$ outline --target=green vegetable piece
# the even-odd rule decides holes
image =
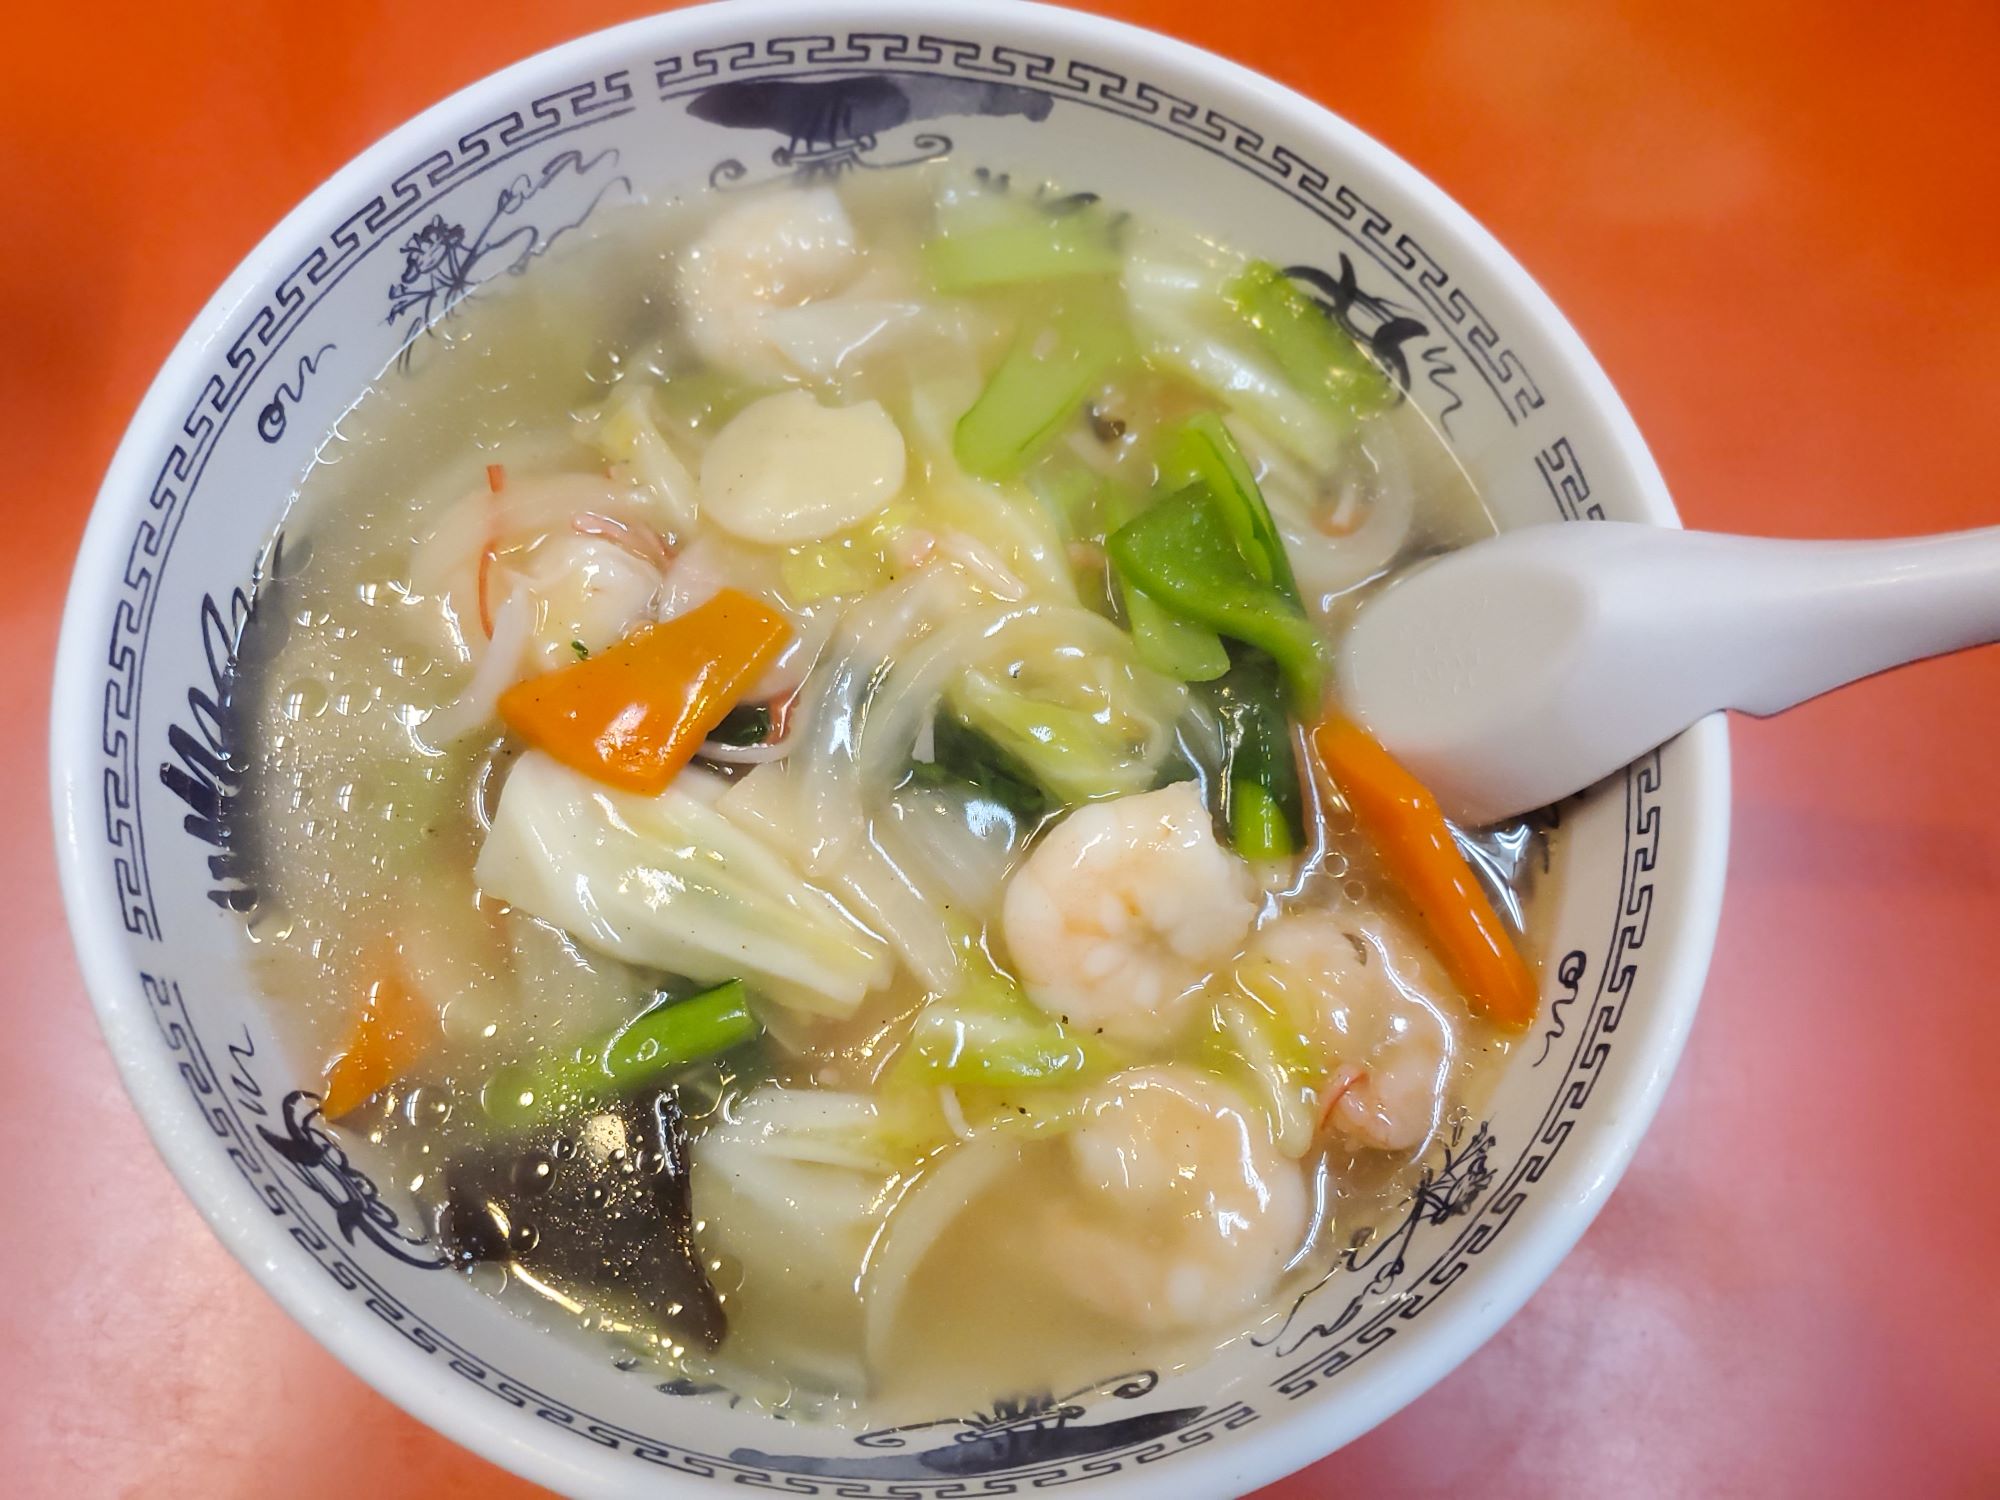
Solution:
[[[1058,802],[1066,805],[1143,789],[1151,784],[1153,771],[1141,748],[1130,744],[1101,711],[1055,703],[1010,688],[983,672],[967,670],[951,688],[946,699],[958,716],[1030,773],[1035,782]]]
[[[1285,858],[1296,852],[1303,842],[1305,826],[1303,794],[1290,724],[1284,708],[1284,689],[1273,661],[1259,651],[1242,651],[1228,674],[1210,690],[1223,730],[1222,814],[1235,849],[1247,859]]]
[[[1138,659],[1151,669],[1181,681],[1206,683],[1227,672],[1230,660],[1220,637],[1211,629],[1172,613],[1142,590],[1128,585],[1120,574],[1124,604]]]
[[[1244,858],[1252,861],[1287,858],[1296,852],[1298,845],[1275,798],[1263,787],[1251,781],[1232,781],[1228,784],[1229,824],[1233,846]]]
[[[1384,407],[1394,394],[1390,381],[1346,332],[1278,268],[1260,260],[1251,264],[1223,290],[1227,302],[1258,334],[1264,346],[1291,383],[1308,396],[1357,416]]]
[[[1034,1008],[1009,981],[995,979],[969,984],[953,997],[932,1002],[919,1015],[895,1066],[897,1079],[966,1087],[1046,1087],[1072,1084],[1116,1065],[1111,1051],[1098,1038],[1079,1035]]]
[[[1196,483],[1161,501],[1107,537],[1107,551],[1125,579],[1179,616],[1266,652],[1277,664],[1289,685],[1292,710],[1303,719],[1317,715],[1325,671],[1324,644],[1302,608],[1273,584],[1258,579],[1243,560],[1219,508],[1205,486]]]
[[[1116,275],[1122,268],[1122,257],[1113,242],[1109,226],[1100,215],[1079,213],[1057,217],[1039,215],[935,238],[923,245],[922,258],[934,286],[941,292],[954,293],[1068,277]]]
[[[1229,658],[1221,640],[1214,631],[1176,615],[1131,582],[1113,565],[1138,660],[1153,670],[1185,682],[1206,682],[1222,676],[1229,669]],[[1100,503],[1111,519],[1110,529],[1131,521],[1141,509],[1138,499],[1120,485],[1102,485]]]
[[[1249,464],[1218,415],[1204,411],[1189,419],[1169,438],[1161,459],[1162,475],[1171,487],[1200,481],[1212,494],[1246,564],[1260,581],[1274,585],[1295,604],[1303,603],[1281,538]]]
[[[955,784],[970,787],[1014,817],[1018,825],[1030,826],[1048,812],[1052,804],[1031,773],[995,741],[946,709],[934,715],[932,761],[912,763],[911,779],[921,785]]]
[[[688,998],[655,1005],[616,1032],[582,1046],[568,1056],[500,1068],[486,1081],[481,1100],[489,1117],[505,1129],[524,1129],[566,1105],[637,1089],[679,1069],[724,1053],[756,1037],[762,1029],[749,1008],[742,981],[732,980]]]
[[[625,1091],[642,1086],[668,1072],[720,1054],[754,1038],[761,1028],[749,1008],[742,981],[732,980],[689,998],[652,1007],[612,1037],[603,1049],[601,1067],[615,1089]]]
[[[741,748],[761,744],[770,738],[773,726],[772,711],[766,703],[751,704],[739,703],[728,712],[708,737],[721,745]]]
[[[1129,332],[1118,318],[1116,294],[1107,290],[1025,329],[956,426],[952,451],[961,467],[976,477],[997,481],[1015,476],[1078,413],[1088,395],[1131,350]]]

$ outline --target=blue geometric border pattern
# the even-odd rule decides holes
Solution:
[[[1211,107],[1098,64],[961,38],[855,31],[837,38],[830,34],[775,37],[700,49],[655,61],[655,82],[661,99],[673,99],[728,77],[875,71],[942,74],[1007,83],[1119,115],[1177,136],[1255,174],[1344,234],[1394,277],[1429,311],[1472,363],[1510,423],[1517,424],[1544,406],[1543,393],[1522,362],[1471,298],[1421,244],[1346,183],[1335,185],[1330,174],[1291,148]]]
[[[436,197],[539,143],[632,111],[629,76],[620,69],[555,92],[463,134],[454,146],[413,165],[334,230],[287,275],[223,353],[161,468],[132,543],[108,643],[103,732],[105,832],[128,931],[157,941],[159,933],[136,811],[138,714],[157,580],[216,439],[314,303]],[[931,71],[1011,82],[1166,130],[1248,170],[1347,235],[1432,313],[1479,373],[1510,422],[1519,423],[1544,404],[1539,388],[1477,307],[1418,243],[1359,195],[1292,151],[1218,112],[1112,70],[1013,48],[928,36],[858,33],[749,42],[662,60],[654,67],[660,98],[671,98],[728,74],[856,70]],[[323,1228],[324,1201],[271,1160],[249,1122],[270,1110],[251,1066],[256,1052],[248,1037],[227,1049],[227,1067],[218,1073],[170,979],[140,976],[166,1046],[203,1117],[255,1195],[335,1282],[410,1342],[498,1398],[603,1446],[673,1469],[783,1493],[859,1496],[980,1496],[1025,1493],[1159,1460],[1259,1419],[1243,1402],[1219,1408],[1159,1441],[1067,1462],[1037,1463],[986,1476],[874,1481],[789,1474],[699,1454],[591,1417],[491,1365],[423,1321],[352,1254],[357,1247]],[[1659,829],[1657,757],[1628,774],[1626,844],[1617,920],[1592,1006],[1541,1128],[1439,1257],[1382,1309],[1318,1345],[1273,1385],[1297,1398],[1392,1338],[1397,1327],[1435,1300],[1501,1232],[1568,1137],[1607,1058],[1646,934]],[[1537,458],[1562,513],[1574,517],[1589,493],[1566,438]]]
[[[333,1281],[419,1349],[443,1359],[452,1371],[514,1406],[610,1449],[679,1471],[782,1492],[849,1496],[972,1497],[1015,1494],[1077,1482],[1131,1463],[1151,1463],[1258,1420],[1257,1411],[1238,1401],[1145,1445],[1062,1463],[1033,1463],[975,1480],[966,1476],[880,1481],[823,1478],[765,1469],[685,1449],[583,1413],[483,1359],[437,1330],[385,1287],[339,1238],[325,1232],[301,1194],[302,1177],[275,1168],[245,1115],[267,1116],[266,1094],[252,1071],[256,1048],[248,1036],[229,1047],[227,1073],[219,1073],[195,1031],[176,984],[148,973],[140,976],[157,1024],[198,1109],[251,1189]],[[1433,1261],[1409,1280],[1396,1277],[1396,1294],[1363,1321],[1346,1316],[1284,1348],[1287,1357],[1325,1334],[1310,1354],[1270,1382],[1285,1397],[1296,1400],[1385,1344],[1465,1273],[1471,1260],[1497,1240],[1562,1147],[1592,1095],[1630,992],[1649,925],[1660,828],[1658,752],[1635,766],[1626,778],[1626,842],[1614,930],[1591,1007],[1550,1105],[1530,1144],[1487,1192],[1466,1224]]]
[[[817,1476],[770,1469],[698,1452],[591,1416],[483,1359],[423,1320],[362,1264],[339,1237],[323,1231],[305,1202],[300,1174],[277,1169],[257,1141],[251,1119],[270,1116],[269,1097],[254,1075],[255,1048],[248,1037],[227,1049],[228,1064],[220,1070],[196,1034],[175,982],[144,972],[139,976],[157,1025],[197,1108],[259,1200],[287,1224],[288,1232],[340,1288],[361,1298],[365,1308],[417,1348],[444,1361],[450,1370],[503,1401],[614,1452],[679,1472],[784,1494],[864,1497],[868,1500],[967,1500],[1029,1493],[1101,1476],[1129,1464],[1148,1464],[1201,1445],[1257,1420],[1257,1413],[1241,1402],[1221,1406],[1159,1439],[1070,1461],[1031,1462],[987,1477],[941,1473],[935,1478],[901,1478],[889,1481]]]
[[[277,285],[271,297],[251,313],[180,426],[179,437],[150,487],[148,515],[141,520],[129,550],[108,644],[101,744],[105,759],[102,786],[106,829],[126,931],[157,941],[159,930],[135,803],[138,780],[136,729],[157,581],[188,503],[215,444],[256,380],[315,303],[429,202],[505,160],[567,131],[631,112],[633,91],[626,71],[618,70],[533,99],[526,111],[511,111],[462,134],[453,148],[435,152],[396,176],[385,189],[331,230]]]
[[[1337,1324],[1323,1331],[1332,1336],[1271,1384],[1292,1400],[1307,1394],[1327,1379],[1393,1338],[1398,1328],[1419,1313],[1466,1271],[1470,1259],[1490,1246],[1526,1200],[1526,1186],[1539,1181],[1579,1121],[1600,1076],[1636,977],[1637,959],[1649,929],[1661,827],[1660,754],[1655,750],[1631,767],[1625,777],[1625,842],[1615,920],[1591,1008],[1537,1130],[1520,1156],[1496,1180],[1466,1224],[1429,1266],[1367,1319],[1344,1329]]]
[[[1604,519],[1602,504],[1591,500],[1590,486],[1568,437],[1559,437],[1554,443],[1536,453],[1535,460],[1538,471],[1562,514],[1569,520]]]

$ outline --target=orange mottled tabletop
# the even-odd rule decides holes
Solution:
[[[2000,1036],[2000,650],[1927,664],[1736,730],[1736,837],[1722,936],[1700,1023],[1656,1125],[1603,1217],[1525,1310],[1451,1378],[1373,1434],[1270,1491],[1273,1496],[1993,1495],[2000,1492],[2000,1219],[1988,1146]],[[530,51],[654,7],[626,0],[496,1],[459,11],[382,2],[110,4],[23,7],[0,65],[0,179],[12,215],[0,277],[0,428],[6,460],[0,768],[6,1046],[1,1047],[0,1438],[10,1495],[503,1497],[536,1493],[422,1428],[347,1374],[253,1285],[182,1199],[119,1090],[71,956],[54,880],[45,768],[50,665],[66,574],[99,476],[151,373],[221,277],[295,200],[370,140],[439,96]],[[1878,535],[2000,522],[1994,415],[2000,408],[2000,6],[1831,2],[1308,5],[1301,0],[1108,0],[1100,8],[1210,46],[1317,97],[1423,169],[1498,234],[1570,315],[1624,394],[1691,524],[1785,536]]]

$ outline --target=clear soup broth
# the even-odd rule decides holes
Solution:
[[[1515,1034],[1480,1014],[1312,751],[1329,647],[1354,609],[1399,568],[1493,529],[1451,453],[1301,279],[1097,201],[931,167],[608,213],[520,276],[490,282],[420,337],[327,438],[274,547],[236,701],[254,723],[247,795],[262,896],[248,923],[259,978],[310,1060],[331,1127],[369,1141],[385,1188],[407,1191],[463,1271],[515,1310],[678,1389],[715,1385],[789,1413],[901,1420],[1185,1361],[1261,1327],[1404,1212],[1425,1169],[1468,1128]],[[1531,953],[1548,831],[1524,826],[1461,838],[1511,938]]]

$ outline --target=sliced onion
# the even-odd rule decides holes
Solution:
[[[666,621],[687,613],[712,599],[728,581],[724,572],[718,565],[711,546],[699,538],[680,552],[668,572],[656,613],[657,620]]]
[[[802,762],[801,815],[817,837],[806,853],[809,873],[823,874],[836,867],[862,837],[867,796],[885,790],[910,753],[926,716],[955,675],[990,659],[1002,644],[1037,654],[1066,647],[1124,654],[1130,639],[1110,621],[1078,606],[1042,603],[980,609],[930,633],[891,666],[877,691],[866,693],[875,671],[861,672],[852,659],[836,663],[825,698],[815,708],[815,729]]]
[[[958,989],[963,977],[963,966],[939,907],[902,866],[889,856],[872,834],[867,831],[839,867],[827,877],[827,883],[852,906],[875,935],[887,942],[917,979],[933,994],[950,994]]]
[[[516,589],[510,593],[494,615],[492,636],[468,684],[456,700],[433,711],[411,729],[413,737],[427,753],[437,754],[467,733],[490,724],[496,715],[499,697],[516,681],[533,625],[534,605],[524,590]]]
[[[834,629],[835,619],[831,611],[820,610],[790,614],[789,619],[793,632],[791,641],[748,691],[746,697],[749,701],[762,702],[795,697],[817,663]]]
[[[1359,514],[1359,521],[1341,535],[1331,535],[1313,522],[1317,483],[1313,476],[1262,441],[1250,426],[1229,420],[1230,429],[1250,457],[1300,584],[1308,599],[1324,612],[1341,595],[1379,576],[1405,547],[1414,522],[1415,494],[1401,437],[1387,417],[1368,418],[1343,464],[1346,471],[1340,478],[1340,509]]]
[[[712,739],[704,741],[696,753],[700,758],[722,764],[751,766],[764,764],[783,759],[789,755],[798,737],[793,735],[779,740],[741,746],[725,744]]]
[[[1015,602],[1025,597],[1028,591],[1026,583],[984,543],[963,531],[949,530],[938,536],[938,549],[945,555],[960,563],[990,592],[1004,601]]]
[[[1005,1136],[990,1134],[955,1147],[919,1175],[897,1203],[871,1245],[862,1278],[864,1304],[864,1348],[870,1369],[879,1374],[885,1367],[890,1339],[916,1272],[958,1216],[1019,1161],[1019,1146]]]

